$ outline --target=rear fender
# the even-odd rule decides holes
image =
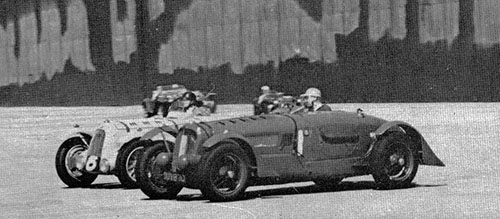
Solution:
[[[382,124],[375,132],[371,133],[372,137],[377,138],[385,134],[390,130],[396,130],[403,131],[413,139],[416,141],[418,149],[420,156],[420,164],[426,165],[437,166],[445,166],[445,164],[437,157],[421,134],[413,127],[407,123],[400,121],[393,121]]]

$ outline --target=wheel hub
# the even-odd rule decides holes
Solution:
[[[229,168],[228,166],[224,166],[219,169],[219,173],[217,173],[221,176],[223,176],[228,175],[230,171],[229,172]]]
[[[406,163],[404,157],[404,156],[398,154],[394,154],[389,157],[390,163],[391,165],[395,165],[404,166]]]
[[[405,165],[405,161],[404,158],[399,158],[398,162],[400,166],[404,166]]]
[[[227,171],[227,174],[229,178],[233,179],[235,176],[235,172],[233,171]]]
[[[68,173],[74,177],[79,177],[83,175],[81,171],[83,171],[85,167],[86,157],[85,148],[78,146],[77,146],[70,149],[66,158],[65,162],[66,168]]]

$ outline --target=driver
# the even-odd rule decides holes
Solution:
[[[321,98],[321,92],[319,89],[315,88],[308,88],[304,94],[300,95],[300,97],[304,98],[304,103],[303,101],[304,107],[304,112],[329,111],[333,111],[332,110],[328,105],[322,103]]]
[[[192,92],[186,92],[183,96],[181,100],[181,106],[183,107],[183,111],[188,113],[194,116],[209,116],[210,114],[210,110],[206,107],[203,106],[203,102],[202,101],[198,101],[196,95]]]

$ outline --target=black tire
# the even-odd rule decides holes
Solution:
[[[410,186],[412,181],[416,175],[419,166],[418,153],[414,144],[408,136],[403,133],[399,133],[395,132],[388,135],[375,144],[373,153],[372,174],[378,189],[389,189],[406,188]]]
[[[319,186],[322,187],[329,189],[332,189],[337,187],[343,179],[344,178],[319,178],[321,179],[317,179],[313,180],[314,183]]]
[[[59,177],[64,183],[70,187],[84,187],[89,185],[97,178],[97,174],[91,174],[77,169],[74,159],[78,157],[81,153],[87,150],[88,148],[80,137],[73,137],[66,140],[59,148],[56,154],[55,164],[57,173]],[[90,142],[91,137],[85,138],[86,142]]]
[[[154,199],[174,199],[183,187],[177,184],[161,180],[164,171],[170,169],[170,164],[166,166],[158,166],[155,162],[158,155],[164,152],[168,152],[164,142],[154,142],[153,145],[146,148],[142,150],[139,156],[137,165],[135,171],[137,183],[142,192],[146,194],[149,198]],[[170,150],[173,151],[173,144],[169,144]]]
[[[170,106],[171,104],[167,102],[168,103],[164,103],[162,107],[162,115],[163,117],[167,117],[169,112]]]
[[[133,189],[138,187],[135,175],[135,170],[137,163],[138,156],[140,151],[144,149],[149,141],[133,141],[135,142],[128,143],[122,146],[119,151],[117,156],[116,163],[116,174],[119,180],[124,187],[128,189]]]
[[[256,104],[252,105],[254,106],[254,115],[260,115],[264,112],[263,111],[260,105]]]
[[[207,156],[203,158],[203,162],[201,166],[203,175],[202,179],[203,181],[201,191],[205,197],[207,197],[212,201],[229,201],[236,200],[242,197],[249,184],[250,169],[249,167],[250,159],[243,149],[234,143],[224,143],[209,152]]]

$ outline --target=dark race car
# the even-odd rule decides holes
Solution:
[[[291,111],[295,107],[300,105],[300,99],[288,95],[284,95],[284,93],[278,92],[272,92],[274,93],[267,94],[262,102],[258,104],[258,98],[253,99],[254,115],[268,114],[275,113],[286,113]]]
[[[307,181],[313,181],[320,186],[333,187],[346,177],[371,174],[378,188],[387,189],[409,187],[416,174],[419,165],[444,166],[443,162],[436,156],[419,132],[408,123],[397,121],[389,122],[385,120],[358,112],[331,111],[305,114],[276,114],[253,116],[206,122],[188,124],[181,128],[174,145],[168,142],[148,141],[146,135],[141,139],[144,144],[152,144],[139,156],[136,170],[137,181],[142,191],[151,198],[175,198],[183,187],[198,189],[212,201],[227,201],[241,198],[247,186]]]
[[[163,102],[168,104],[162,104],[170,107],[162,107],[162,113],[165,118],[169,111],[181,111],[183,108],[179,100],[185,93],[190,91],[184,85],[173,84],[169,85],[161,86],[162,90],[160,95],[162,99],[157,101]],[[196,95],[197,101],[201,101],[203,103],[203,107],[209,108],[210,113],[216,113],[217,105],[213,97],[217,95],[211,91],[207,92],[203,92],[198,90],[194,90],[196,91],[191,91]],[[155,102],[150,99],[152,98],[145,98],[142,102],[143,109],[149,117],[154,116],[155,112],[154,107],[155,109]],[[160,109],[155,110],[157,111]]]

